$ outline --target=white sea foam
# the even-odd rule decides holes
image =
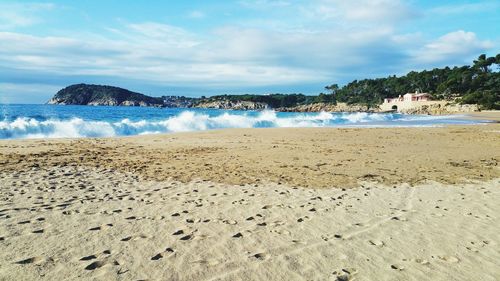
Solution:
[[[0,121],[0,139],[23,138],[62,138],[85,137],[105,137],[135,135],[195,131],[226,128],[286,127],[319,127],[360,125],[365,126],[400,126],[407,122],[399,121],[415,121],[422,120],[429,121],[442,119],[439,117],[426,117],[418,116],[406,117],[390,114],[348,113],[334,114],[325,112],[315,113],[302,113],[278,114],[273,111],[265,111],[255,114],[222,112],[218,115],[212,116],[205,113],[190,111],[184,111],[179,114],[162,120],[147,120],[133,121],[129,119],[124,119],[118,122],[100,121],[89,121],[78,118],[66,120],[53,119],[41,121],[31,118],[20,117],[12,121]],[[426,124],[413,124],[419,126]]]

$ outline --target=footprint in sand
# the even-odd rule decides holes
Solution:
[[[478,249],[474,247],[466,246],[465,248],[470,251],[478,253],[476,252],[480,252],[479,251]]]
[[[110,223],[108,224],[107,224],[100,226],[95,227],[88,229],[91,231],[97,231],[102,229],[106,227],[111,227],[114,225]]]
[[[193,235],[191,234],[189,235],[187,235],[180,238],[180,240],[185,241],[187,241],[193,239]]]
[[[94,255],[90,255],[88,256],[87,256],[80,258],[80,261],[86,261],[98,258]]]
[[[321,235],[321,239],[325,241],[329,241],[331,239],[331,235]]]
[[[272,232],[276,233],[280,235],[291,235],[291,232],[285,229],[275,229],[270,232]]]
[[[416,258],[418,259],[414,259],[414,262],[424,265],[430,264],[430,262],[428,260],[424,259]]]
[[[381,247],[385,245],[386,244],[382,241],[378,240],[370,240],[368,241],[371,245]]]
[[[285,222],[283,221],[275,221],[271,223],[271,226],[274,227],[281,226],[285,224]]]
[[[438,256],[439,259],[446,262],[451,263],[456,263],[460,261],[457,257],[453,256],[449,256],[448,255],[444,256]]]
[[[155,261],[161,259],[167,254],[173,254],[174,252],[175,251],[171,248],[170,247],[166,248],[164,252],[156,254],[155,256],[151,257],[151,260]]]
[[[404,266],[397,264],[392,264],[391,267],[392,269],[401,271],[404,270]]]
[[[390,219],[392,220],[397,220],[395,221],[405,220],[399,217],[395,216]]]
[[[355,275],[358,273],[357,269],[353,268],[344,268],[346,269],[337,270],[333,272],[333,276],[334,274],[336,277],[335,281],[347,281],[354,280]]]
[[[231,225],[236,225],[238,222],[234,220],[223,220],[223,223]]]
[[[256,259],[261,261],[269,259],[269,255],[267,253],[261,252],[262,253],[257,253],[251,256],[251,258]]]
[[[88,270],[95,270],[108,265],[118,265],[120,264],[116,261],[111,262],[105,261],[95,261],[88,265],[83,269]]]
[[[151,260],[154,260],[155,261],[160,259],[164,257],[163,256],[161,253],[158,253],[158,254],[152,257],[151,256]]]
[[[39,257],[33,257],[26,259],[15,262],[17,264],[25,265],[27,264],[31,264],[38,265],[46,261],[47,259],[43,257],[37,256]]]
[[[303,222],[307,220],[310,220],[310,217],[309,216],[306,216],[302,217],[298,219],[297,218],[297,222]]]
[[[127,242],[125,241],[129,241],[133,239],[134,240],[143,239],[150,238],[146,235],[142,234],[141,235],[133,236],[128,236],[124,238],[123,238],[119,241]]]
[[[171,235],[179,235],[184,234],[184,231],[182,230],[178,230],[176,231]]]

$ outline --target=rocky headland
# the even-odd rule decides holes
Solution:
[[[76,84],[67,87],[57,92],[55,96],[47,102],[48,104],[71,105],[82,105],[105,106],[139,106],[162,107],[164,106],[163,99],[161,98],[152,97],[117,87],[102,85]]]

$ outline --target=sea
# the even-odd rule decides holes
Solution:
[[[287,128],[310,127],[428,127],[443,126],[452,124],[469,125],[481,123],[484,121],[462,119],[460,115],[446,116],[406,115],[395,113],[332,113],[324,112],[314,113],[276,112],[271,110],[257,111],[248,111],[182,108],[124,107],[97,106],[55,105],[30,105],[0,104],[0,139],[62,138],[82,138],[126,136],[170,133],[232,128]]]

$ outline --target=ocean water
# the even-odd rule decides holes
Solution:
[[[283,127],[416,127],[441,126],[449,124],[475,124],[482,121],[463,120],[456,116],[438,116],[367,113],[297,113],[266,111],[243,111],[204,109],[165,108],[130,107],[41,105],[0,105],[0,139],[51,138],[104,137],[139,135],[195,131],[228,128],[260,128]]]

